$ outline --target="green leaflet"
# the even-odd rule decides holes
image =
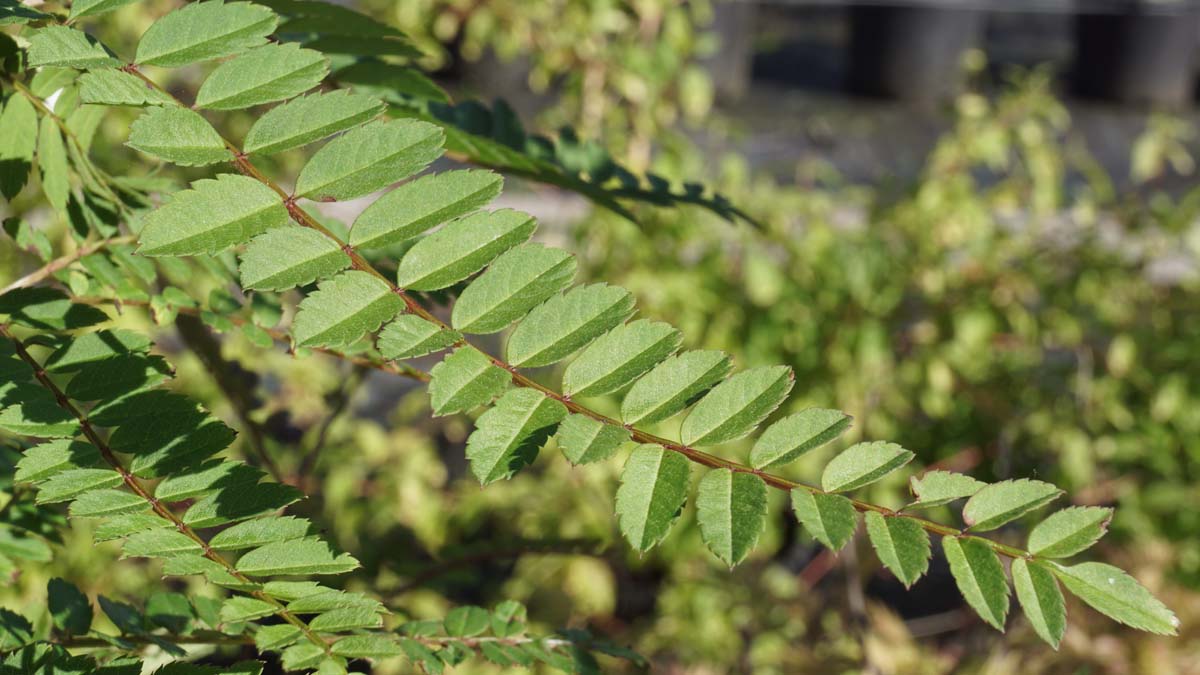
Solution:
[[[681,511],[686,499],[688,489],[689,463],[683,456],[657,445],[643,444],[634,449],[626,463],[621,476],[621,484],[616,495],[616,512],[623,535],[636,550],[644,553],[662,540]]]
[[[761,470],[786,465],[808,452],[836,438],[851,425],[852,418],[841,411],[816,408],[810,408],[783,418],[769,426],[755,442],[750,455],[750,462],[753,467]]]
[[[1028,549],[1031,553],[1040,557],[1057,558],[1069,557],[1089,548],[1105,534],[1114,511],[1110,508],[1092,507],[1070,507],[1053,513],[1032,529],[1028,541]]]
[[[988,623],[1002,632],[1009,607],[1009,589],[1003,567],[995,551],[984,541],[968,537],[944,536],[942,540],[943,548],[953,576],[960,591],[971,607]]]
[[[481,607],[475,606],[460,606],[452,609],[446,614],[443,624],[447,635],[454,637],[472,637],[485,633],[490,624],[490,617],[487,611]]]
[[[44,365],[49,372],[70,372],[78,370],[83,364],[119,355],[146,352],[150,346],[150,340],[142,334],[122,329],[96,331],[76,336],[62,342],[58,348],[46,358]]]
[[[367,272],[352,270],[321,282],[316,290],[300,303],[293,328],[293,335],[300,346],[342,346],[354,342],[367,333],[375,331],[386,321],[400,313],[404,308],[404,301],[390,289],[388,284]]]
[[[377,345],[382,356],[387,359],[401,359],[414,358],[451,347],[462,339],[461,334],[455,331],[444,329],[413,314],[405,314],[398,317],[380,332]]]
[[[408,119],[387,122],[375,121],[353,129],[331,141],[316,152],[300,172],[296,187],[296,195],[319,201],[352,199],[383,188],[421,170],[442,154],[443,135],[440,129],[430,124]]]
[[[382,626],[382,619],[378,613],[371,609],[359,607],[349,607],[334,610],[321,614],[310,621],[309,626],[313,631],[321,633],[335,633],[346,632],[357,629],[376,628]]]
[[[331,135],[358,125],[382,113],[385,108],[382,102],[373,97],[351,93],[345,90],[337,90],[325,93],[316,93],[300,97],[271,109],[257,119],[246,136],[242,149],[248,154],[268,155],[303,146]]]
[[[47,438],[70,437],[79,434],[79,423],[73,415],[59,406],[53,395],[39,386],[26,383],[0,384],[0,396],[5,402],[5,406],[0,411],[0,429],[19,435]]]
[[[83,73],[79,79],[81,100],[85,103],[93,104],[127,106],[166,105],[172,102],[169,96],[148,86],[143,80],[127,72],[114,68],[102,68]]]
[[[809,534],[835,553],[841,550],[852,537],[857,526],[857,512],[849,499],[840,495],[817,493],[799,488],[791,490],[791,498],[794,514]]]
[[[719,384],[699,401],[684,420],[680,432],[683,443],[690,446],[713,445],[738,439],[746,435],[784,400],[793,386],[794,378],[792,370],[784,365],[749,369],[737,374]]]
[[[1108,564],[1096,562],[1088,562],[1069,567],[1052,563],[1048,567],[1070,592],[1098,611],[1118,622],[1138,629],[1162,635],[1176,635],[1180,624],[1174,613],[1163,604],[1133,578],[1120,569]]]
[[[527,620],[527,608],[519,602],[511,600],[505,600],[495,606],[490,620],[491,630],[496,637],[510,637],[518,635],[524,632]]]
[[[503,390],[511,380],[511,374],[495,365],[485,354],[470,346],[462,346],[444,359],[430,371],[429,393],[434,414],[439,416],[462,412],[488,403]]]
[[[327,543],[315,538],[308,538],[265,545],[247,552],[237,561],[236,570],[249,576],[316,575],[339,574],[350,571],[358,567],[358,561],[348,554],[336,554]]]
[[[1063,596],[1051,571],[1040,562],[1017,558],[1012,561],[1011,572],[1016,595],[1027,618],[1039,637],[1057,649],[1066,629],[1066,612]]]
[[[248,597],[234,596],[226,600],[220,609],[220,618],[223,623],[235,623],[253,620],[274,614],[277,610],[275,604],[262,600]]]
[[[920,476],[914,476],[909,479],[910,489],[916,500],[909,508],[916,507],[926,508],[945,504],[959,499],[971,497],[985,487],[986,483],[977,480],[967,475],[948,471],[930,471]]]
[[[188,166],[201,166],[230,161],[233,156],[216,130],[198,113],[189,109],[172,106],[152,108],[132,123],[128,145],[138,150],[173,163]]]
[[[241,243],[267,230],[287,224],[289,217],[281,197],[269,188],[251,178],[230,174],[219,174],[216,179],[204,179],[194,182],[191,189],[177,193],[171,201],[147,215],[139,237],[139,253],[150,256],[212,254]]]
[[[169,379],[171,374],[169,366],[161,356],[130,355],[132,356],[116,357],[83,366],[78,373],[65,387],[65,392],[69,398],[79,401],[98,401],[102,399],[108,401],[144,389],[157,386]]]
[[[1052,484],[1028,479],[1019,479],[1000,482],[986,486],[969,499],[963,509],[963,518],[968,528],[976,532],[992,530],[1025,514],[1041,507],[1058,498],[1063,492]]]
[[[522,388],[510,390],[476,420],[476,429],[468,439],[466,454],[470,462],[472,471],[481,484],[486,485],[497,480],[508,478],[535,459],[540,448],[553,434],[558,425],[567,414],[566,408],[560,403],[535,390]]]
[[[258,650],[264,652],[271,651],[276,652],[294,643],[302,637],[302,632],[299,628],[290,624],[276,624],[278,625],[260,626],[255,634],[255,645]],[[336,646],[334,649],[336,654]]]
[[[303,498],[303,494],[291,486],[273,483],[254,485],[243,485],[217,492],[204,497],[192,504],[183,515],[182,519],[185,524],[195,528],[205,528],[240,521],[277,510]]]
[[[630,439],[630,432],[622,427],[605,423],[582,414],[571,414],[563,421],[557,432],[557,442],[565,457],[574,465],[588,464],[604,460],[612,456],[622,444]]]
[[[325,652],[321,647],[311,642],[303,642],[284,649],[281,656],[282,665],[285,671],[302,670],[310,670],[318,666],[325,657]]]
[[[0,118],[0,193],[7,199],[11,199],[19,192],[28,179],[36,148],[39,124],[36,111],[32,104],[23,96],[11,96],[5,103]]]
[[[682,334],[669,324],[642,319],[619,326],[600,337],[590,345],[566,368],[563,378],[563,392],[570,396],[596,396],[619,390],[638,378],[676,351],[682,340]]]
[[[470,213],[483,206],[499,195],[503,182],[502,177],[490,171],[476,170],[459,170],[427,175],[406,183],[385,194],[366,208],[355,221],[349,235],[349,243],[356,248],[365,249],[379,248],[403,242],[437,225]]]
[[[351,258],[334,241],[314,229],[296,226],[274,228],[252,239],[242,255],[239,268],[243,287],[247,289],[279,291],[305,285],[332,275],[350,266]]]
[[[121,556],[125,558],[140,557],[172,557],[178,555],[199,554],[203,551],[201,545],[189,537],[174,529],[168,528],[155,528],[134,533],[125,540]]]
[[[201,85],[196,97],[196,107],[213,110],[235,110],[287,99],[302,93],[318,85],[329,71],[329,60],[319,52],[302,48],[294,43],[262,45],[218,66]]]
[[[32,21],[45,20],[53,20],[52,15],[46,14],[32,9],[18,0],[0,0],[0,25],[18,24],[16,25],[26,24]]]
[[[622,288],[605,284],[592,284],[574,288],[561,295],[555,296],[532,310],[510,335],[506,347],[507,361],[515,366],[532,367],[550,365],[565,358],[629,317],[633,313],[634,299],[630,293]]]
[[[262,546],[268,544],[289,541],[310,535],[311,525],[308,520],[291,516],[280,517],[266,517],[242,522],[223,530],[212,537],[209,542],[211,547],[218,550],[237,550]]]
[[[93,611],[87,596],[75,586],[59,578],[52,578],[47,585],[47,607],[50,613],[54,626],[58,629],[70,635],[85,635],[90,628],[93,617]]]
[[[332,650],[335,655],[351,658],[385,659],[403,655],[403,651],[393,638],[381,635],[352,635],[341,639],[334,643]]]
[[[135,494],[117,489],[99,489],[85,492],[77,497],[71,504],[69,508],[70,517],[98,517],[148,511],[150,506],[144,499]]]
[[[220,0],[190,4],[171,12],[157,21],[143,34],[136,51],[135,63],[168,67],[176,67],[233,54],[264,44],[266,36],[274,32],[277,22],[275,14],[265,7],[247,2],[224,3]]]
[[[702,537],[709,549],[720,559],[731,567],[739,563],[751,552],[764,528],[767,511],[767,488],[762,479],[752,474],[724,469],[715,469],[708,472],[701,481],[696,499],[697,517]]]
[[[42,188],[47,200],[59,212],[65,211],[70,194],[70,171],[63,136],[51,116],[44,116],[39,123],[37,159],[39,165]]]
[[[169,527],[170,522],[153,513],[129,513],[102,520],[93,532],[93,538],[97,543],[126,537],[142,531]]]
[[[27,449],[17,464],[13,480],[20,482],[31,482],[44,480],[65,470],[91,467],[100,460],[99,451],[92,444],[69,439],[57,439]]]
[[[40,485],[37,494],[37,503],[46,504],[66,501],[91,490],[116,487],[122,483],[121,476],[110,469],[101,469],[83,468],[66,470],[51,477]]]
[[[71,5],[69,16],[72,21],[79,19],[98,15],[109,12],[136,1],[137,0],[75,0]]]
[[[908,589],[927,571],[931,552],[929,535],[918,522],[910,518],[885,516],[877,512],[871,511],[866,513],[865,519],[868,536],[881,561]]]
[[[536,228],[536,222],[530,215],[507,209],[477,213],[451,222],[441,229],[417,242],[400,261],[397,273],[397,285],[402,288],[417,290],[437,290],[453,285],[480,270],[502,253],[528,239]]]
[[[731,361],[728,355],[718,351],[689,351],[668,358],[636,382],[626,394],[621,407],[621,417],[626,424],[649,424],[669,418],[682,410],[711,387],[725,377],[731,367]]]
[[[121,65],[97,40],[82,31],[62,26],[49,26],[38,31],[30,37],[28,50],[29,68],[62,67],[82,69]]]
[[[176,502],[200,496],[214,490],[237,486],[253,486],[266,475],[261,470],[236,461],[218,459],[190,469],[185,473],[169,476],[160,482],[154,491],[155,498],[165,502]]]
[[[577,265],[575,258],[566,251],[528,242],[501,254],[485,272],[467,286],[453,306],[451,322],[456,328],[467,333],[484,334],[496,332],[505,328],[569,284],[574,277]]]
[[[913,454],[896,444],[882,441],[859,443],[845,450],[827,464],[822,475],[822,487],[828,492],[843,492],[855,490],[879,480],[912,460]]]

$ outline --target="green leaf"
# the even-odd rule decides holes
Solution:
[[[468,410],[488,403],[503,391],[511,380],[511,374],[493,364],[487,356],[473,347],[465,346],[456,350],[430,371],[431,378],[429,390],[434,415],[447,415]]]
[[[536,222],[530,215],[507,209],[491,212],[480,212],[451,222],[441,229],[416,243],[400,261],[397,274],[397,285],[403,288],[418,290],[435,290],[448,287],[477,272],[502,253],[528,239],[536,228]]]
[[[174,634],[183,634],[190,631],[196,617],[196,613],[187,596],[181,593],[167,592],[155,592],[150,595],[146,604],[146,617],[152,624],[161,627]],[[236,665],[232,672],[248,672],[239,670]]]
[[[32,21],[47,20],[53,20],[53,16],[31,9],[18,0],[0,0],[0,25],[18,24],[26,24]]]
[[[508,478],[535,459],[540,448],[553,434],[558,425],[567,414],[566,408],[560,403],[535,390],[522,388],[510,390],[476,420],[476,429],[467,440],[466,455],[470,461],[472,472],[483,485]]]
[[[281,517],[265,517],[239,523],[219,532],[210,539],[209,544],[212,548],[219,550],[237,550],[262,546],[307,537],[313,528],[308,520],[291,516]]]
[[[570,396],[596,396],[619,390],[635,380],[672,354],[678,347],[682,339],[680,332],[668,324],[646,320],[638,320],[619,326],[603,335],[590,345],[567,367],[563,377],[564,392]]]
[[[834,552],[840,551],[852,537],[857,526],[857,512],[849,499],[840,495],[816,493],[800,488],[791,490],[792,503],[794,514],[810,535]]]
[[[122,477],[111,469],[99,469],[83,468],[66,470],[51,477],[40,485],[37,495],[37,503],[46,504],[67,501],[91,490],[116,487],[122,483]]]
[[[330,92],[312,94],[300,97],[271,109],[257,119],[246,136],[243,149],[248,154],[268,155],[303,146],[365,122],[382,113],[385,108],[382,102],[371,96],[350,93],[346,90],[336,90]]]
[[[403,359],[414,358],[451,347],[462,339],[461,333],[445,329],[415,315],[406,314],[398,317],[380,332],[377,344],[381,354],[385,359]]]
[[[23,96],[11,96],[5,103],[0,118],[0,194],[11,201],[27,182],[37,145],[38,129],[38,120],[36,111],[32,104]]]
[[[238,623],[253,620],[272,615],[277,611],[277,607],[272,603],[257,598],[234,596],[226,600],[220,609],[220,620],[225,623]]]
[[[355,128],[336,138],[317,151],[301,171],[297,180],[296,195],[318,201],[352,199],[381,189],[421,170],[442,154],[443,135],[440,129],[430,124],[409,119],[401,119],[388,122],[377,121]]]
[[[927,571],[931,552],[929,535],[918,522],[910,518],[885,516],[877,512],[871,511],[866,513],[865,519],[868,536],[882,563],[909,589]]]
[[[984,541],[968,537],[944,536],[942,540],[943,548],[953,576],[960,591],[970,606],[988,623],[1002,632],[1009,607],[1009,589],[1003,567],[995,551]]]
[[[102,520],[93,532],[93,538],[96,542],[109,541],[116,539],[124,538],[136,533],[148,530],[169,527],[170,522],[153,513],[129,513]]]
[[[926,508],[946,504],[959,499],[971,497],[985,487],[985,483],[963,474],[940,470],[930,471],[920,476],[914,476],[910,478],[910,489],[916,500],[910,507],[919,507]]]
[[[503,181],[502,177],[490,171],[476,170],[460,170],[427,175],[404,184],[385,194],[366,208],[356,219],[350,231],[349,244],[360,249],[380,248],[403,242],[440,224],[470,213],[485,205],[499,195]]]
[[[688,491],[689,463],[683,456],[657,445],[643,444],[634,450],[625,464],[616,498],[616,512],[622,533],[636,550],[644,553],[662,540],[683,508]]]
[[[91,467],[101,460],[99,452],[92,444],[69,439],[58,439],[35,446],[24,451],[22,458],[18,461],[13,479],[18,482],[32,482],[44,480],[63,471],[70,469]]]
[[[263,471],[239,462],[219,459],[191,469],[187,472],[169,476],[160,482],[154,491],[155,498],[164,502],[176,502],[197,497],[212,491],[237,486],[248,486],[258,483],[264,475]]]
[[[841,411],[816,408],[810,408],[783,418],[769,426],[756,441],[751,451],[750,460],[753,467],[761,470],[786,465],[810,451],[835,439],[850,426],[852,418]]]
[[[1118,622],[1138,629],[1162,635],[1176,635],[1180,624],[1174,613],[1163,604],[1133,578],[1120,569],[1108,564],[1096,562],[1088,562],[1069,567],[1051,563],[1049,568],[1070,592],[1098,611]]]
[[[1054,513],[1033,528],[1029,536],[1028,546],[1029,552],[1039,557],[1058,558],[1069,557],[1089,548],[1105,534],[1114,512],[1111,508],[1091,507],[1070,507]]]
[[[122,557],[126,558],[139,557],[161,557],[166,558],[181,555],[202,553],[202,548],[199,543],[175,529],[149,529],[132,534],[126,541],[123,548]]]
[[[574,288],[561,295],[555,296],[532,310],[510,335],[506,348],[508,362],[516,366],[535,367],[553,364],[565,358],[624,321],[633,313],[634,299],[628,291],[622,288],[605,284],[592,284]]]
[[[329,72],[329,60],[319,52],[302,48],[293,42],[258,47],[221,64],[209,76],[200,87],[196,97],[196,107],[213,110],[235,110],[287,99],[302,93],[318,85]]]
[[[173,102],[171,98],[165,94],[148,86],[146,82],[131,74],[115,68],[103,68],[84,73],[79,79],[81,101],[90,104],[130,106],[165,105]]]
[[[358,561],[348,554],[336,554],[328,544],[315,538],[268,544],[248,552],[239,559],[236,567],[238,571],[249,576],[314,575],[341,574],[355,569],[359,566]]]
[[[171,12],[157,21],[143,35],[136,50],[136,64],[176,67],[199,61],[212,59],[237,53],[266,43],[265,37],[275,30],[277,19],[274,13],[265,7],[247,2],[224,3],[220,0],[211,0],[207,2],[193,3]]]
[[[622,444],[630,439],[630,432],[625,428],[611,424],[607,424],[582,414],[572,414],[567,417],[559,427],[556,438],[559,446],[566,458],[574,465],[589,464],[607,459],[613,455]]]
[[[68,635],[83,636],[89,631],[93,616],[93,611],[87,596],[74,585],[59,578],[54,578],[49,581],[47,588],[48,607],[54,626]]]
[[[452,310],[452,325],[465,332],[479,334],[493,333],[505,328],[569,284],[575,275],[577,264],[573,256],[561,250],[530,243],[513,248],[497,258],[488,269],[468,286],[459,297]]]
[[[241,257],[240,271],[243,287],[247,289],[280,291],[308,284],[317,279],[328,277],[350,266],[351,258],[335,242],[316,230],[298,226],[272,229],[252,239]]]
[[[1064,493],[1053,484],[1027,479],[1000,482],[986,486],[969,499],[963,509],[963,518],[968,528],[976,532],[992,530],[1025,514],[1046,505]]]
[[[65,392],[69,398],[79,401],[98,401],[102,399],[108,400],[160,385],[171,377],[171,368],[161,356],[131,355],[122,357],[116,357],[83,366],[78,373],[65,387]]]
[[[473,637],[484,633],[490,625],[490,614],[484,609],[477,606],[461,606],[450,610],[447,614],[443,623],[447,635],[451,637]]]
[[[793,386],[794,378],[792,370],[784,365],[749,369],[737,374],[718,385],[695,405],[682,424],[681,437],[685,445],[693,446],[718,444],[738,439],[746,435],[784,400]]]
[[[84,364],[115,356],[147,352],[151,343],[149,339],[140,333],[121,329],[115,330],[104,330],[82,334],[65,341],[45,360],[45,367],[52,372],[69,372],[77,370]]]
[[[42,188],[48,202],[60,212],[65,211],[70,194],[70,173],[67,155],[62,134],[51,116],[46,116],[41,119],[38,135],[38,162],[41,178]]]
[[[171,201],[148,215],[139,236],[140,244],[139,253],[152,256],[212,254],[241,243],[269,229],[286,225],[289,216],[279,195],[254,179],[230,174],[221,174],[215,179],[201,179],[192,184],[192,189],[177,193]]]
[[[403,651],[392,637],[380,635],[352,635],[341,639],[334,643],[331,651],[336,655],[352,658],[385,659],[403,655]]]
[[[132,493],[117,489],[96,489],[81,494],[70,505],[69,512],[72,517],[97,517],[148,511],[150,505],[141,497]]]
[[[1017,597],[1027,618],[1039,636],[1057,650],[1066,628],[1066,612],[1063,596],[1051,571],[1040,562],[1017,558],[1012,561],[1011,572]]]
[[[94,16],[109,12],[136,1],[137,0],[74,0],[71,4],[69,18],[71,21]]]
[[[914,455],[896,444],[882,441],[859,443],[845,450],[826,465],[822,477],[822,487],[828,492],[844,492],[854,490],[877,481],[911,461]]]
[[[281,662],[285,671],[300,670],[309,670],[317,666],[325,658],[325,652],[320,646],[311,642],[303,642],[287,648],[282,654]]]
[[[696,499],[697,517],[702,537],[709,549],[720,559],[731,567],[738,564],[751,552],[764,528],[767,511],[767,489],[762,479],[752,474],[721,469],[715,469],[708,472],[701,481]]]
[[[278,625],[260,626],[255,634],[255,647],[262,652],[272,651],[277,652],[299,640],[303,635],[301,629],[291,624],[276,624]],[[337,652],[336,645],[333,651]]]
[[[52,560],[52,553],[48,545],[40,538],[29,536],[17,536],[13,530],[6,528],[0,528],[0,555],[6,558],[13,558],[35,562],[47,563]]]
[[[512,600],[505,600],[496,605],[492,613],[490,623],[493,634],[497,637],[502,638],[517,636],[524,632],[527,619],[527,608],[519,602]]]
[[[274,483],[266,483],[249,486],[237,486],[206,496],[192,504],[184,514],[182,519],[185,524],[195,528],[206,528],[246,519],[280,509],[302,498],[303,494],[291,486]]]
[[[626,395],[621,406],[621,414],[623,421],[630,425],[654,423],[671,417],[685,408],[706,391],[724,378],[731,368],[731,361],[728,355],[718,351],[690,351],[668,358],[636,382]]]
[[[220,135],[205,118],[193,110],[171,106],[151,108],[132,123],[128,145],[140,151],[173,163],[186,166],[202,166],[231,161],[233,156]],[[226,207],[236,208],[237,204],[230,204]],[[243,180],[257,182],[249,178]],[[194,186],[204,182],[199,180]]]
[[[367,272],[352,270],[321,282],[316,290],[300,303],[293,328],[295,339],[300,346],[341,346],[350,344],[394,317],[404,309],[404,300],[393,292],[387,283]]]
[[[376,628],[382,625],[382,619],[376,611],[363,607],[348,607],[337,609],[321,614],[310,621],[310,628],[314,631],[322,633],[339,633],[357,629]]]
[[[71,413],[59,406],[55,398],[46,390],[37,385],[22,383],[5,383],[0,385],[0,429],[19,435],[43,438],[69,437],[77,435],[80,429],[78,421]]]
[[[35,32],[29,40],[28,57],[30,68],[54,67],[62,67],[83,69],[108,66],[117,66],[121,64],[94,38],[80,30],[61,26],[50,26]]]
[[[81,328],[108,321],[108,315],[94,307],[74,303],[63,293],[52,288],[19,288],[0,296],[0,314],[9,314],[14,322],[35,328],[42,328],[48,330],[69,330]]]

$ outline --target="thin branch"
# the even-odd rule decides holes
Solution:
[[[0,296],[16,289],[28,287],[38,283],[86,256],[109,247],[136,242],[136,236],[125,236],[109,238],[78,247],[72,252],[50,261],[40,268],[14,281],[0,290]]]

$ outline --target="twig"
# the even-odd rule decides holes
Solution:
[[[131,235],[104,239],[78,247],[72,252],[55,259],[47,263],[40,268],[14,281],[0,290],[0,296],[16,289],[28,287],[40,282],[59,271],[68,267],[75,262],[85,257],[108,247],[136,242],[136,237]]]

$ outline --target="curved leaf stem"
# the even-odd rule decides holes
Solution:
[[[131,235],[103,239],[89,244],[79,246],[72,252],[50,261],[35,271],[20,278],[0,289],[0,296],[13,290],[34,285],[57,272],[69,266],[82,258],[111,246],[132,243],[136,243],[136,237]]]

